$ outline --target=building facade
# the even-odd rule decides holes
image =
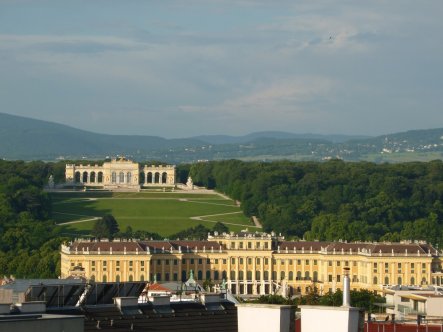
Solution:
[[[77,185],[89,187],[100,187],[111,190],[122,189],[130,189],[137,190],[144,186],[175,187],[175,166],[171,165],[149,165],[141,166],[137,163],[125,158],[117,158],[105,163],[101,165],[97,164],[93,165],[83,165],[67,164],[65,173],[66,177],[66,183],[69,185]]]
[[[342,282],[343,268],[350,268],[351,289],[367,289],[381,291],[383,285],[416,285],[443,284],[440,252],[427,243],[360,243],[301,241],[285,241],[283,237],[262,233],[240,233],[208,236],[208,241],[101,241],[79,240],[61,247],[61,277],[65,278],[81,270],[86,278],[101,281],[154,281],[161,282],[186,280],[192,269],[195,279],[201,283],[207,279],[219,284],[224,280],[233,294],[248,295],[269,294],[279,292],[283,295],[296,294],[304,294],[316,287],[321,294],[339,289]]]

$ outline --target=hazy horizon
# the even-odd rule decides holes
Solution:
[[[262,0],[168,1],[107,1],[5,0],[0,2],[0,112],[64,124],[80,129],[106,134],[149,135],[170,138],[181,138],[205,135],[225,135],[240,136],[263,131],[280,131],[303,134],[375,136],[411,130],[443,127],[442,95],[443,21],[439,18],[443,8],[442,1],[376,0],[371,2],[325,1],[280,1],[276,3]]]

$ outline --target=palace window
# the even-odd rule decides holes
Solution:
[[[265,242],[264,245],[265,249],[268,249],[268,242]]]
[[[242,249],[243,249],[243,242],[239,242],[239,248]]]
[[[223,264],[225,264],[226,266],[227,260],[225,259],[223,259]]]
[[[124,177],[125,177],[123,172],[120,172],[119,175],[119,183],[124,183]]]
[[[389,264],[387,263],[385,263],[385,273],[388,273],[389,271]]]
[[[235,249],[235,242],[231,242],[231,247],[229,248],[234,249]]]
[[[243,258],[240,258],[239,260],[239,264],[243,264]]]
[[[114,183],[116,183],[116,177],[117,179],[116,172],[112,172],[111,178],[111,182]]]
[[[249,242],[247,244],[248,249],[251,249],[252,248],[252,244],[253,243]]]
[[[317,260],[314,260],[314,264],[316,267],[317,263]]]
[[[200,264],[202,264],[202,259],[198,259],[198,264],[202,265]]]
[[[248,258],[248,264],[251,265],[252,263],[252,258]]]
[[[194,260],[192,257],[190,260],[190,264],[193,265],[194,264]]]
[[[132,173],[128,172],[127,175],[127,182],[128,184],[131,183],[132,177]]]
[[[297,265],[301,265],[301,260],[299,258],[297,261]]]
[[[398,273],[401,273],[402,271],[402,264],[400,263],[398,263]]]
[[[210,264],[210,259],[208,259],[210,258],[206,259],[206,263],[209,264]]]
[[[268,262],[268,258],[265,258],[264,262],[266,262],[263,264],[268,265],[269,261]]]
[[[186,259],[183,258],[182,260],[182,264],[186,264]]]
[[[332,276],[330,273],[328,276],[328,282],[332,282]]]
[[[306,260],[305,263],[305,265],[309,265],[310,264],[309,260]]]
[[[341,264],[341,262],[339,261],[338,262],[337,260],[336,265],[338,268]]]
[[[340,277],[342,276],[338,275],[336,277],[336,281],[339,282],[340,282]]]

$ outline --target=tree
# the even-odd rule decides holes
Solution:
[[[220,234],[227,233],[229,232],[229,228],[224,224],[220,222],[217,222],[213,227],[213,231],[216,232],[218,232]]]
[[[105,215],[100,219],[96,221],[93,227],[92,231],[92,235],[97,238],[107,238],[111,239],[113,238],[115,234],[119,232],[119,227],[117,222],[115,218],[111,215]]]

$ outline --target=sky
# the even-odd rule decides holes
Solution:
[[[443,35],[443,0],[290,0],[156,0],[74,0],[0,0],[0,112],[57,122],[100,133],[150,135],[174,138],[211,134],[245,135],[252,132],[273,130],[300,133],[378,135],[408,130],[443,127]]]

